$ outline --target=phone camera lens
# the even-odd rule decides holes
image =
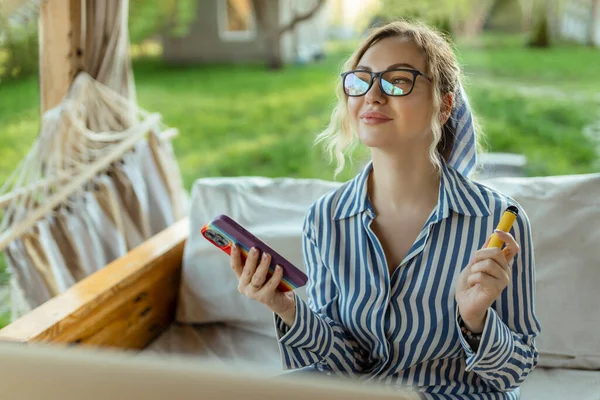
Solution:
[[[228,241],[224,238],[219,235],[216,240],[218,245],[224,247],[222,246],[226,246],[228,243]]]
[[[229,241],[220,234],[214,231],[209,229],[210,230],[205,231],[205,236],[210,240],[214,242],[217,246],[222,247],[226,246],[229,242]]]

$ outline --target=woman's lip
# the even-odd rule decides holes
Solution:
[[[368,117],[364,117],[360,119],[364,122],[362,123],[364,123],[368,125],[376,125],[385,123],[391,121],[391,119],[378,118]]]
[[[391,120],[391,118],[387,115],[381,112],[373,110],[369,110],[371,111],[366,111],[361,114],[359,118],[374,118],[378,119]]]

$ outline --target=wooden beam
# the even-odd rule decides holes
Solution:
[[[173,322],[179,289],[184,246],[189,233],[189,220],[184,218],[87,278],[23,316],[0,331],[0,341],[6,341],[26,343],[39,342],[68,345],[80,345],[132,349],[141,349],[161,334]]]
[[[39,26],[40,93],[42,113],[58,105],[66,94],[77,73],[84,69],[83,61],[82,28],[82,0],[43,0],[41,4]]]

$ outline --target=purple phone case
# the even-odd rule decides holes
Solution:
[[[237,245],[248,251],[255,246],[261,253],[266,252],[271,255],[271,266],[282,265],[284,272],[284,279],[288,280],[298,287],[304,286],[308,282],[308,277],[299,269],[261,240],[244,228],[231,218],[226,215],[222,214],[213,219],[210,223],[228,235],[235,241]]]

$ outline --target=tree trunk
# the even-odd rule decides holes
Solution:
[[[299,22],[310,19],[324,4],[326,0],[318,0],[314,7],[306,13],[296,14],[294,18],[287,25],[281,26],[279,22],[279,7],[281,4],[278,0],[276,5],[274,0],[252,0],[253,5],[259,32],[266,47],[267,68],[275,70],[280,69],[283,65],[281,50],[281,36],[286,32],[294,28]]]
[[[281,44],[279,32],[279,9],[278,5],[274,5],[272,0],[253,0],[253,4],[257,25],[258,33],[263,43],[265,50],[267,67],[270,69],[280,69],[282,65],[281,52]]]
[[[588,45],[594,47],[595,47],[596,43],[596,36],[597,30],[598,20],[599,0],[592,0],[591,5],[591,9],[590,22],[588,36]]]
[[[493,6],[493,1],[487,0],[480,1],[473,5],[469,14],[461,23],[457,33],[468,38],[473,38],[481,34],[484,28],[486,20]]]
[[[281,37],[275,32],[269,32],[265,38],[265,42],[267,49],[267,68],[271,70],[278,70],[282,68],[283,64],[281,52]]]
[[[534,19],[532,34],[531,38],[528,44],[530,47],[543,48],[550,47],[551,43],[550,36],[550,27],[549,22],[548,9],[545,1],[541,0],[537,0],[534,10],[533,21]]]
[[[525,32],[529,32],[532,26],[534,4],[534,0],[518,0],[521,6],[522,18],[522,30]]]

